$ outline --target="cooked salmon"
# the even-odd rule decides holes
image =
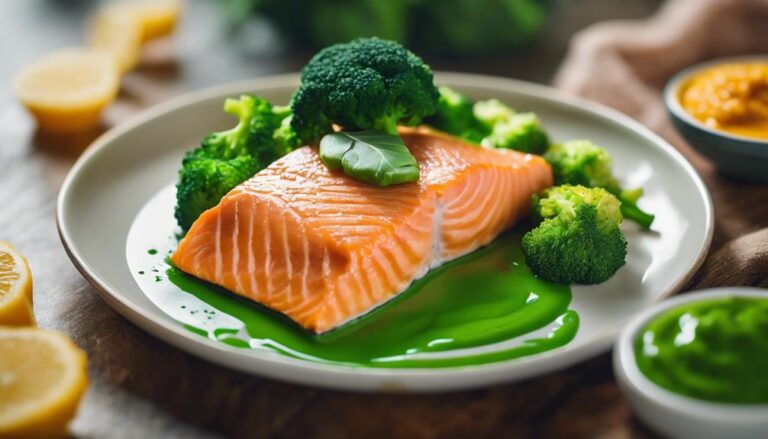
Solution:
[[[531,196],[552,184],[552,171],[543,158],[510,150],[487,149],[467,144],[459,139],[422,129],[401,129],[401,136],[419,164],[421,178],[416,182],[381,188],[354,180],[337,171],[331,171],[321,162],[316,148],[306,147],[295,150],[229,192],[217,206],[203,213],[193,225],[172,256],[172,261],[180,270],[262,304],[286,315],[308,330],[321,334],[360,316],[391,299],[432,268],[487,244],[528,212]]]

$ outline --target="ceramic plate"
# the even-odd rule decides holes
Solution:
[[[217,87],[185,95],[156,107],[105,134],[86,151],[69,173],[59,195],[57,216],[61,238],[74,264],[112,307],[139,326],[172,345],[216,363],[250,373],[305,384],[360,391],[434,391],[467,388],[522,379],[560,369],[607,350],[624,323],[650,305],[675,292],[700,265],[709,246],[713,229],[713,214],[709,193],[692,167],[667,143],[635,122],[614,111],[595,104],[561,94],[550,88],[517,81],[475,75],[437,74],[437,83],[451,86],[475,99],[497,98],[521,110],[537,112],[554,140],[588,138],[607,148],[613,154],[615,171],[626,187],[643,186],[646,191],[640,206],[657,215],[652,233],[644,233],[628,224],[624,227],[629,243],[628,264],[607,282],[596,286],[574,287],[571,308],[579,313],[581,322],[577,335],[570,343],[558,349],[533,356],[484,365],[429,369],[394,369],[353,367],[314,363],[263,350],[235,348],[186,330],[184,320],[158,307],[135,280],[126,258],[131,259],[131,240],[127,238],[135,218],[154,196],[173,200],[167,189],[173,182],[183,153],[197,144],[206,133],[231,126],[232,119],[220,110],[224,98],[247,92],[255,93],[277,103],[286,103],[299,82],[296,75],[277,76]],[[164,201],[162,207],[169,217],[173,207]]]

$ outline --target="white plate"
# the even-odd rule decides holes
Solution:
[[[475,387],[526,378],[560,369],[607,350],[624,323],[644,309],[676,291],[700,265],[709,246],[713,230],[713,213],[709,194],[698,175],[676,150],[642,126],[617,112],[589,102],[561,94],[550,88],[512,80],[466,74],[437,74],[436,82],[451,86],[475,99],[498,98],[517,108],[537,112],[554,140],[590,138],[613,153],[615,170],[626,187],[642,186],[647,190],[640,205],[657,215],[653,233],[643,233],[628,223],[625,229],[629,243],[628,263],[611,280],[598,286],[574,287],[571,308],[579,312],[581,323],[577,337],[566,346],[539,355],[485,365],[434,369],[372,369],[311,363],[270,352],[229,347],[191,332],[151,302],[133,278],[126,262],[126,236],[137,213],[154,195],[174,179],[183,153],[197,144],[206,133],[231,126],[231,117],[220,111],[224,97],[253,92],[277,103],[286,103],[299,82],[296,74],[265,78],[198,91],[161,104],[102,136],[86,151],[68,175],[59,194],[57,217],[61,238],[74,264],[113,308],[144,329],[171,344],[206,359],[236,369],[273,378],[325,387],[365,391],[435,391]]]

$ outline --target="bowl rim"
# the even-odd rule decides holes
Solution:
[[[762,148],[762,151],[768,151],[768,139],[761,139],[729,133],[725,131],[715,129],[707,125],[690,115],[682,106],[678,98],[680,88],[695,74],[703,70],[719,65],[733,63],[756,62],[764,62],[768,64],[768,55],[762,54],[751,54],[716,58],[691,65],[679,71],[668,80],[663,89],[663,100],[668,111],[675,117],[687,124],[725,140],[734,141],[753,148]]]
[[[719,298],[739,297],[758,298],[768,301],[768,289],[763,288],[733,286],[702,289],[679,295],[656,304],[637,315],[629,322],[616,340],[613,362],[614,370],[618,381],[625,386],[622,390],[636,395],[668,411],[683,413],[693,417],[704,419],[716,419],[720,422],[735,423],[758,420],[768,420],[768,403],[754,404],[725,403],[700,399],[676,393],[660,386],[649,379],[638,367],[633,344],[641,329],[654,318],[669,310],[685,304]]]

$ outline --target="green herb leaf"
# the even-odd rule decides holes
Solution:
[[[320,143],[320,158],[329,169],[342,169],[345,174],[357,180],[380,186],[387,186],[401,183],[417,181],[419,177],[418,165],[415,159],[399,136],[371,130],[360,131],[331,133],[324,136]]]

